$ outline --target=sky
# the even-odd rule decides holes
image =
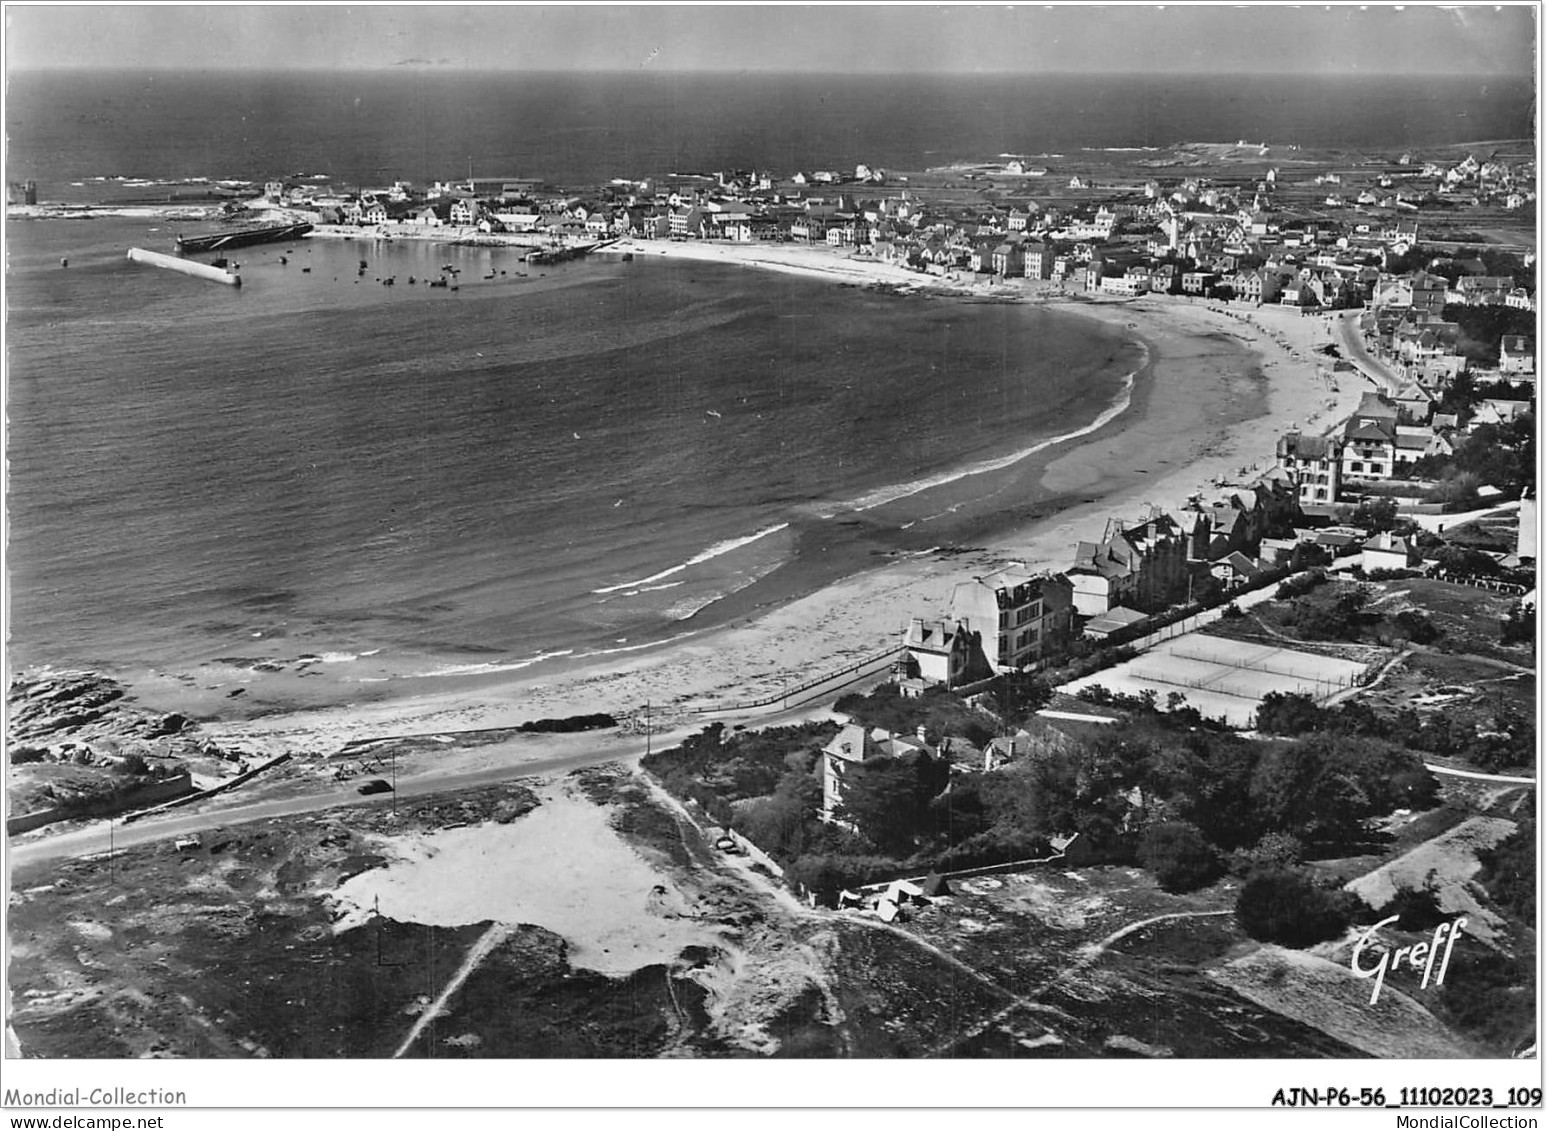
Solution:
[[[5,54],[7,67],[325,69],[409,67],[522,71],[660,71],[1134,73],[1469,74],[1532,75],[1536,37],[1535,5],[1164,5],[953,5],[907,3],[838,5],[297,5],[5,5]]]

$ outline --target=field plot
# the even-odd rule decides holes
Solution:
[[[1100,686],[1117,693],[1136,695],[1152,690],[1162,706],[1172,693],[1180,693],[1207,718],[1223,717],[1230,726],[1251,726],[1259,703],[1270,692],[1306,694],[1319,703],[1357,683],[1365,664],[1271,645],[1193,633],[1167,641],[1131,661],[1066,684],[1058,690],[1073,693],[1090,686]]]

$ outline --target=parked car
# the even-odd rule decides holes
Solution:
[[[384,779],[377,778],[358,786],[356,791],[363,795],[368,795],[393,791],[393,786]]]

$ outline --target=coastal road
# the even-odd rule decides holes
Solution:
[[[646,751],[643,738],[633,747],[529,761],[460,774],[399,777],[395,794],[360,795],[354,786],[333,788],[299,797],[257,802],[196,813],[171,813],[126,825],[116,822],[99,822],[85,828],[20,844],[6,844],[5,858],[12,870],[57,859],[84,857],[119,850],[232,825],[311,813],[347,805],[391,805],[395,798],[417,798],[638,757]],[[659,747],[680,742],[686,732],[655,736],[654,743]]]
[[[1371,356],[1364,346],[1358,327],[1359,312],[1355,311],[1346,316],[1340,316],[1336,319],[1340,338],[1350,360],[1381,388],[1386,391],[1393,391],[1401,384],[1400,379],[1383,363]]]
[[[130,823],[101,821],[83,828],[22,843],[6,843],[3,860],[12,870],[49,861],[92,856],[238,824],[306,814],[347,805],[392,805],[394,798],[418,798],[619,761],[633,761],[648,751],[644,737],[620,747],[520,762],[457,774],[428,773],[398,778],[395,793],[361,796],[354,785],[330,788],[303,796],[240,804],[198,812],[172,812]],[[755,718],[757,727],[790,725],[828,716],[826,709],[807,704]],[[668,749],[702,728],[696,725],[654,735],[648,742],[655,749]]]

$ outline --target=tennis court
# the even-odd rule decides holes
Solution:
[[[1058,690],[1074,693],[1085,687],[1100,685],[1110,691],[1134,696],[1152,690],[1162,707],[1173,692],[1184,695],[1188,704],[1210,718],[1223,717],[1231,727],[1251,727],[1258,704],[1271,692],[1304,694],[1319,703],[1357,683],[1365,670],[1364,663],[1262,644],[1191,633],[1164,642],[1132,660],[1068,683]]]

